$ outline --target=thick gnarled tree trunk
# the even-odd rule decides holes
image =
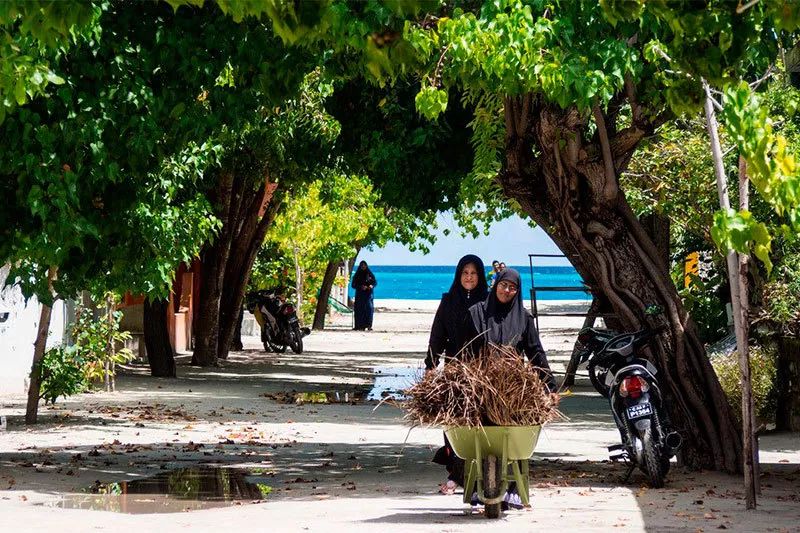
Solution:
[[[618,174],[627,164],[640,140],[658,124],[646,123],[641,110],[634,106],[632,125],[619,132],[606,125],[606,116],[597,108],[592,117],[573,108],[564,110],[544,103],[531,95],[505,100],[506,154],[504,167],[498,179],[506,195],[517,200],[525,212],[547,232],[565,254],[576,254],[574,265],[585,281],[608,300],[624,330],[634,331],[646,326],[668,326],[652,344],[648,354],[659,369],[660,384],[669,404],[673,427],[685,437],[681,455],[685,464],[697,468],[708,468],[735,472],[741,468],[742,447],[739,429],[692,321],[684,308],[659,252],[631,210],[618,184]],[[663,315],[648,319],[644,309],[653,303],[665,309]],[[589,119],[593,117],[598,130],[593,139],[584,139]]]
[[[220,172],[219,179],[215,193],[216,209],[222,225],[221,231],[214,243],[206,247],[201,254],[202,270],[202,285],[196,325],[195,346],[193,353],[192,364],[202,366],[215,366],[217,362],[217,351],[219,328],[219,308],[224,270],[230,248],[231,226],[229,222],[234,184],[234,177],[231,171]]]
[[[226,359],[233,343],[244,300],[246,288],[249,281],[251,271],[259,248],[263,242],[267,231],[278,212],[281,203],[277,200],[271,202],[265,185],[256,195],[253,202],[237,217],[244,222],[237,228],[231,253],[225,268],[222,293],[220,299],[220,312],[218,347],[218,358]],[[266,209],[262,209],[265,201],[270,203]]]
[[[258,249],[279,208],[280,202],[271,199],[276,187],[266,179],[259,188],[254,188],[246,175],[230,172],[221,174],[216,193],[217,209],[222,225],[219,237],[201,253],[203,278],[197,320],[195,324],[195,347],[192,364],[203,366],[217,365],[218,360],[227,358],[233,339],[251,269]]]
[[[143,306],[143,326],[145,345],[152,377],[161,377],[176,378],[176,365],[173,349],[170,342],[167,324],[167,312],[170,303],[166,300],[152,300],[146,299]]]

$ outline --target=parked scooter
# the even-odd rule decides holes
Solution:
[[[645,329],[632,333],[620,333],[606,329],[584,328],[580,333],[578,339],[583,346],[580,362],[588,361],[587,369],[591,383],[598,392],[609,400],[613,416],[620,432],[623,443],[609,447],[610,457],[614,461],[621,460],[631,463],[626,480],[637,466],[647,477],[652,488],[661,488],[670,467],[670,459],[677,453],[682,441],[681,436],[670,428],[667,409],[656,378],[657,368],[650,362],[637,356],[639,351],[657,334],[658,330]]]
[[[308,327],[300,327],[296,312],[295,306],[286,300],[282,294],[274,290],[260,290],[247,293],[247,307],[254,315],[261,328],[261,339],[265,350],[269,352],[283,353],[289,346],[294,353],[300,354],[303,350],[303,337],[311,333]]]

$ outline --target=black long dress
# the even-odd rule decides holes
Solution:
[[[374,307],[373,300],[373,289],[377,284],[377,280],[367,265],[366,269],[361,269],[361,264],[368,265],[363,260],[353,277],[351,285],[355,290],[354,315],[354,329],[358,330],[371,329],[373,324]]]
[[[482,260],[474,255],[466,255],[458,262],[454,279],[449,291],[443,294],[432,325],[425,365],[428,370],[438,366],[441,354],[445,355],[445,364],[451,359],[458,357],[462,349],[472,338],[468,336],[470,319],[469,307],[483,301],[487,294],[487,285],[484,273],[485,269]],[[436,452],[432,462],[444,465],[448,472],[448,478],[460,486],[464,485],[464,461],[456,456],[445,435],[445,445]],[[462,271],[469,264],[473,264],[478,272],[478,285],[472,290],[465,289],[461,284]]]

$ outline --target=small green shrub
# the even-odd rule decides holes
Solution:
[[[83,370],[87,383],[91,384],[105,381],[108,390],[114,377],[116,364],[123,364],[130,361],[135,357],[129,349],[116,350],[116,345],[130,339],[130,332],[120,331],[121,311],[111,311],[104,305],[97,306],[103,315],[96,318],[86,309],[79,307],[76,312],[76,321],[71,330],[77,352],[83,362]]]
[[[756,416],[764,422],[774,422],[776,410],[776,399],[774,387],[777,368],[774,354],[759,346],[750,346],[750,359],[752,392]],[[732,354],[715,356],[712,360],[712,364],[728,400],[738,420],[741,421],[741,410],[742,392],[738,359],[738,352],[733,352]]]
[[[60,397],[65,397],[79,393],[87,389],[89,384],[84,371],[85,362],[74,346],[58,346],[47,351],[39,365],[41,380],[40,398],[45,400],[45,404],[53,404]]]
[[[128,349],[116,350],[116,345],[130,338],[130,333],[120,331],[121,311],[111,311],[110,307],[100,306],[97,309],[104,309],[104,315],[96,318],[86,309],[79,307],[76,313],[76,321],[70,329],[75,344],[71,346],[59,346],[51,349],[46,352],[38,368],[41,378],[41,389],[40,396],[46,403],[54,403],[60,397],[65,397],[85,391],[97,383],[105,383],[107,391],[113,390],[113,383],[117,364],[126,363],[133,359],[133,353]]]

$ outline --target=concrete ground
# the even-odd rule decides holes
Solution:
[[[375,367],[417,369],[422,361],[431,310],[407,310],[377,314],[374,332],[328,331],[307,336],[305,354],[265,354],[254,337],[245,339],[245,351],[235,353],[217,369],[199,369],[188,366],[189,355],[180,356],[177,381],[149,377],[144,367],[127,368],[118,379],[116,393],[83,394],[40,411],[41,424],[32,429],[23,426],[24,397],[0,395],[0,413],[9,416],[9,430],[0,433],[0,531],[218,531],[436,531],[541,530],[598,531],[616,527],[626,531],[800,531],[800,439],[797,434],[761,437],[762,493],[758,512],[745,512],[741,478],[710,472],[689,472],[674,466],[665,489],[647,489],[639,472],[623,483],[624,466],[606,462],[606,447],[618,439],[605,402],[581,383],[561,403],[569,421],[550,424],[543,430],[531,467],[532,507],[491,521],[461,502],[461,495],[443,496],[437,492],[445,470],[429,461],[442,439],[441,429],[407,428],[398,409],[375,402],[312,404],[281,403],[301,392],[326,392],[330,398],[362,397],[375,381]],[[227,505],[173,501],[93,494],[90,489],[98,483],[131,481],[198,464],[251,469],[259,482],[272,488],[268,495]],[[552,319],[542,326],[543,341],[557,370],[562,367],[579,323]]]

